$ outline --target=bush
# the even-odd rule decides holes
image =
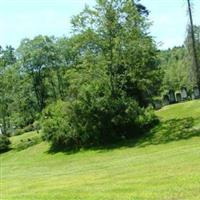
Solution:
[[[7,136],[3,135],[0,135],[0,153],[7,151],[9,149],[10,141]]]
[[[43,125],[44,139],[52,142],[53,146],[76,147],[84,147],[108,144],[118,141],[125,138],[135,138],[140,136],[151,128],[158,120],[151,108],[145,109],[141,108],[135,100],[124,95],[114,98],[109,94],[107,86],[102,84],[99,85],[95,84],[90,84],[90,85],[82,89],[77,99],[72,102],[65,102],[59,101],[55,104],[50,105],[43,113]]]
[[[70,126],[70,117],[71,111],[69,103],[61,101],[58,101],[57,103],[49,105],[44,111],[43,114],[42,125],[43,139],[52,142],[53,146],[60,146],[64,147],[70,145],[77,143],[74,141],[76,137],[72,133],[74,132],[73,131]]]

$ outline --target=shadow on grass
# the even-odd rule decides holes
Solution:
[[[51,154],[55,154],[60,152],[64,153],[68,155],[78,153],[80,150],[80,148],[75,148],[71,149],[66,147],[58,146],[51,146],[47,152],[45,153]]]
[[[194,126],[194,119],[192,118],[183,118],[181,119],[173,119],[162,122],[161,122],[147,134],[138,141],[136,145],[139,146],[153,145],[162,144],[174,141],[176,141],[184,139],[188,139],[195,136],[200,136],[200,129],[195,129]]]
[[[9,148],[8,149],[2,150],[0,150],[0,155],[4,153],[6,153],[10,151],[11,150],[13,149]]]
[[[162,144],[185,139],[188,139],[195,136],[200,136],[200,129],[195,129],[194,126],[194,119],[192,118],[183,118],[181,119],[173,119],[162,122],[161,122],[157,125],[150,131],[144,135],[141,136],[134,139],[124,140],[117,142],[116,143],[102,146],[98,146],[94,147],[84,148],[84,150],[94,150],[99,152],[99,153],[119,148],[128,147],[144,147],[150,145],[155,145]],[[60,147],[51,147],[47,152],[47,153],[54,154],[60,152],[62,152],[68,155],[73,154],[78,152],[83,149],[75,148],[77,149],[71,149]]]

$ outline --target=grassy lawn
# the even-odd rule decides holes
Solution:
[[[53,154],[48,153],[49,144],[41,142],[23,150],[17,150],[18,143],[31,137],[39,137],[36,133],[28,133],[21,136],[12,137],[13,146],[13,150],[1,155],[1,180],[0,182],[1,200],[200,200],[200,137],[189,137],[185,139],[169,142],[162,142],[159,144],[138,145],[135,147],[123,147],[107,150],[88,150],[82,151],[72,154],[62,152]],[[183,103],[166,107],[159,111],[157,111],[157,115],[162,119],[162,124],[155,128],[153,137],[157,142],[160,138],[167,138],[159,136],[170,132],[173,136],[173,130],[170,126],[174,120],[176,125],[181,125],[182,120],[193,118],[194,122],[192,129],[197,129],[200,123],[198,120],[200,115],[200,101],[190,101],[192,102]]]
[[[157,110],[157,114],[161,119],[161,120],[165,121],[173,119],[181,119],[185,118],[185,119],[189,118],[193,118],[195,123],[195,127],[196,127],[200,128],[200,100],[194,100],[188,102],[176,104],[168,106],[165,107],[158,111]]]

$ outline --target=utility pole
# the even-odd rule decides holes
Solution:
[[[193,20],[191,6],[190,0],[187,0],[188,8],[190,23],[191,38],[192,40],[192,50],[193,62],[195,71],[196,79],[196,81],[199,88],[200,86],[200,75],[199,66],[197,54],[196,47],[195,36],[194,31]]]

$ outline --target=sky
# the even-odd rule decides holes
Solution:
[[[72,16],[78,14],[84,7],[86,3],[91,6],[95,6],[95,0],[0,0],[0,45],[4,47],[7,45],[11,45],[17,48],[23,38],[32,38],[35,36],[40,34],[45,35],[55,35],[56,37],[67,36],[70,34],[71,27],[70,22]],[[141,0],[141,3],[147,7],[150,11],[149,20],[153,23],[150,29],[151,34],[157,43],[160,49],[172,48],[174,46],[182,45],[186,34],[186,27],[188,23],[187,7],[186,0]],[[200,0],[191,0],[193,3],[194,24],[200,25],[200,4]]]

